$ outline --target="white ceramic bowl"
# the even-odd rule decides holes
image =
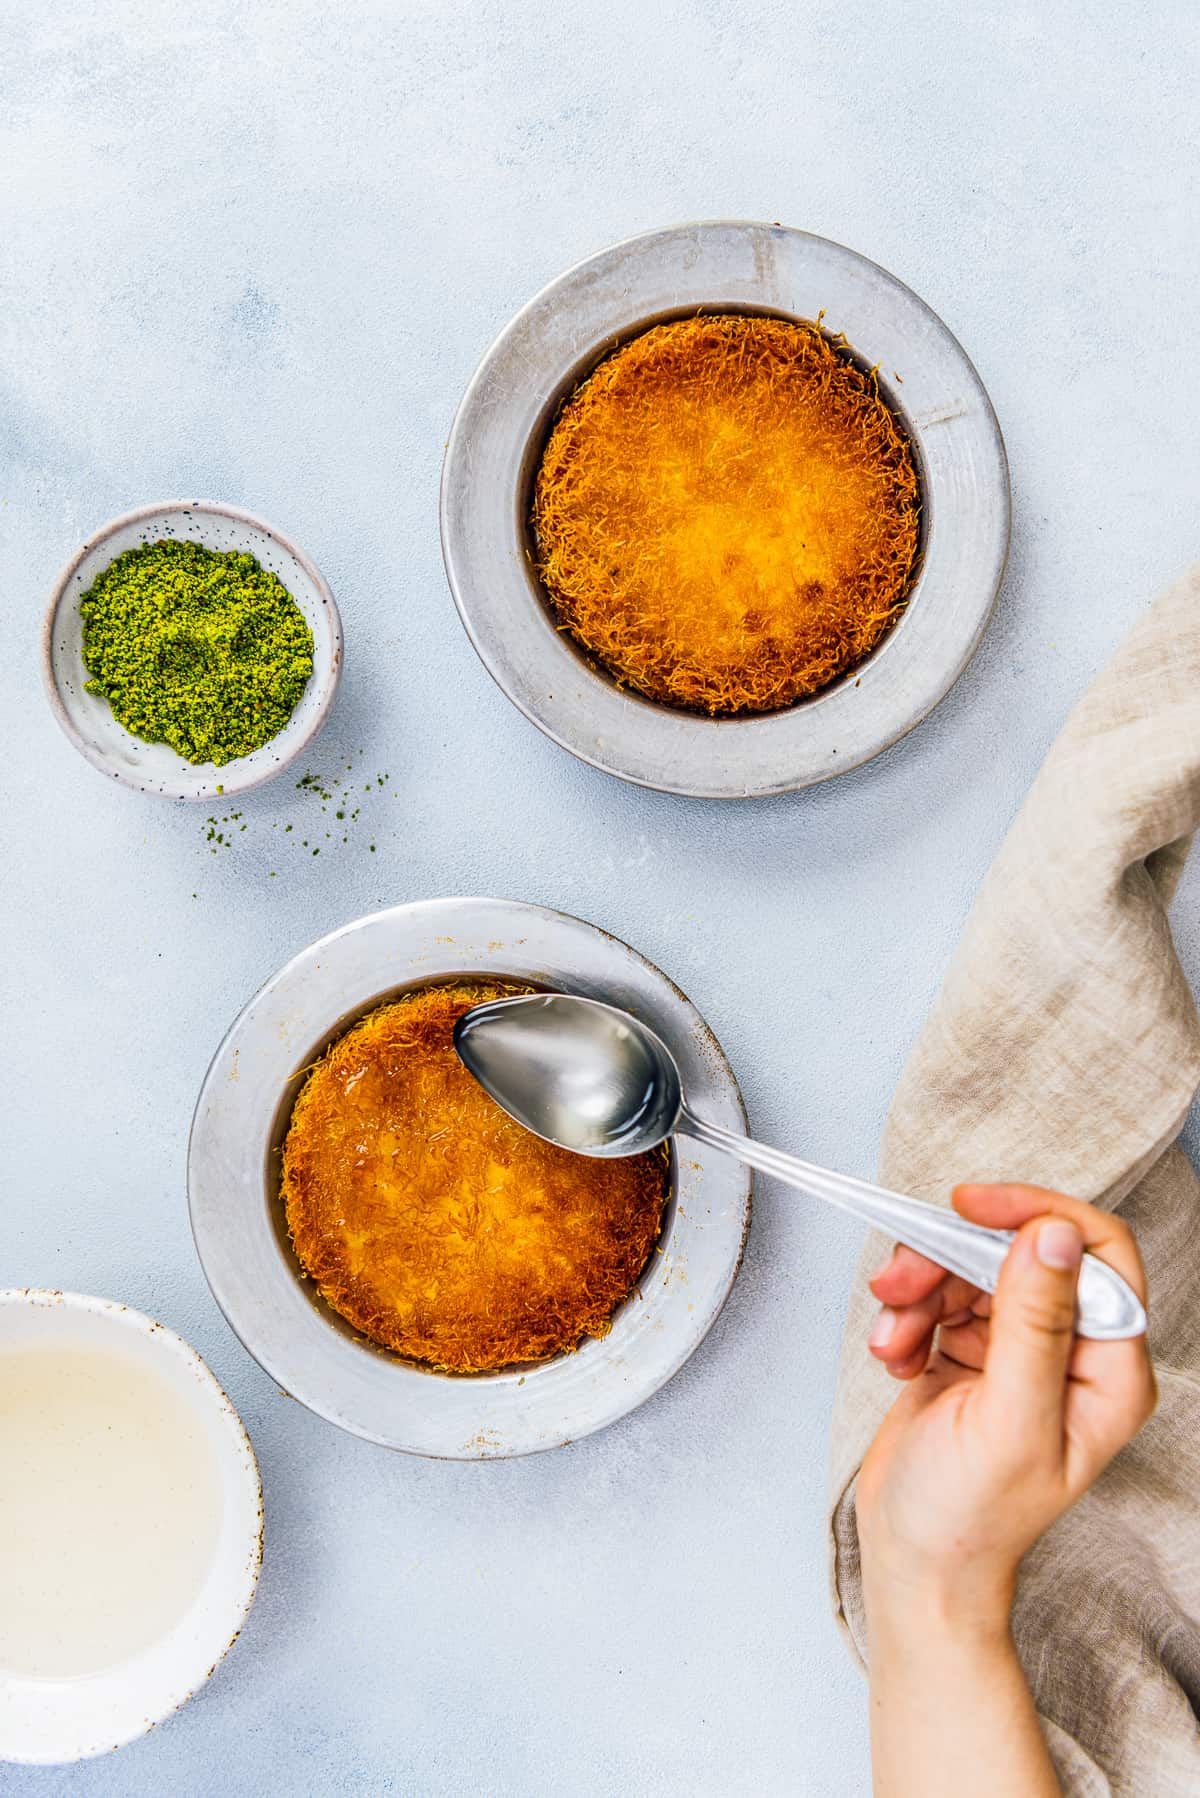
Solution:
[[[262,1550],[262,1499],[256,1459],[237,1412],[204,1362],[177,1334],[133,1309],[104,1299],[48,1290],[4,1290],[0,1292],[0,1350],[37,1344],[113,1351],[147,1365],[166,1381],[200,1427],[211,1452],[223,1500],[216,1551],[196,1600],[169,1633],[142,1652],[110,1669],[73,1679],[25,1678],[0,1670],[0,1760],[30,1763],[63,1763],[97,1755],[124,1745],[170,1715],[206,1681],[238,1635],[255,1593]]]
[[[302,1273],[287,1236],[279,1190],[279,1148],[306,1071],[325,1046],[362,1013],[412,987],[475,975],[516,980],[604,999],[638,1014],[664,1038],[679,1062],[686,1091],[698,1114],[737,1132],[746,1130],[740,1094],[726,1059],[703,1019],[666,976],[632,949],[588,923],[532,905],[484,898],[454,898],[407,905],[360,919],[305,949],[250,1000],[216,1053],[198,1100],[189,1150],[189,1195],[195,1244],[215,1297],[242,1342],[279,1385],[328,1421],[385,1446],[439,1458],[489,1460],[560,1446],[615,1421],[655,1393],[695,1351],[719,1313],[740,1267],[750,1216],[750,1175],[743,1165],[690,1139],[672,1155],[672,1189],[660,1242],[606,1336],[546,1362],[487,1375],[455,1376],[429,1371],[376,1348],[325,1305]]]
[[[227,799],[272,778],[301,755],[319,732],[335,696],[342,668],[343,644],[339,613],[329,587],[311,559],[270,525],[237,507],[220,502],[178,500],[140,508],[107,523],[87,541],[62,571],[51,593],[43,629],[42,664],[48,698],[58,722],[78,750],[102,772],[140,790],[173,799],[202,800]],[[164,743],[143,742],[120,725],[106,700],[84,691],[89,677],[82,658],[81,596],[116,556],[143,543],[166,538],[194,541],[212,550],[248,552],[281,580],[308,622],[314,639],[313,673],[284,730],[254,752],[222,765],[189,763]]]

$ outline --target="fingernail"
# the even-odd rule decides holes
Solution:
[[[1072,1271],[1079,1266],[1084,1248],[1081,1234],[1071,1222],[1061,1219],[1050,1219],[1043,1223],[1038,1230],[1036,1241],[1036,1251],[1038,1259],[1044,1266],[1061,1271]]]
[[[896,1322],[896,1313],[889,1308],[883,1308],[870,1332],[868,1340],[869,1346],[873,1348],[885,1347],[893,1335]]]

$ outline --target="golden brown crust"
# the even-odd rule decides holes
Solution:
[[[524,989],[479,982],[424,988],[375,1011],[335,1042],[317,1064],[296,1101],[284,1146],[282,1188],[288,1227],[299,1260],[330,1306],[376,1343],[442,1370],[472,1373],[545,1358],[607,1332],[613,1311],[634,1285],[658,1236],[668,1176],[665,1152],[612,1161],[590,1160],[547,1145],[510,1120],[463,1068],[452,1046],[453,1024],[470,1006]]]
[[[721,715],[772,711],[820,690],[863,660],[894,620],[911,582],[919,542],[919,492],[912,450],[874,380],[813,325],[766,317],[706,315],[653,327],[603,360],[567,403],[548,437],[535,485],[533,516],[540,575],[563,626],[617,679],[661,703]]]

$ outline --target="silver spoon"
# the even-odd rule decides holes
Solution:
[[[535,1134],[565,1149],[600,1158],[629,1156],[651,1149],[675,1134],[685,1134],[854,1215],[991,1293],[1014,1234],[973,1224],[953,1212],[805,1162],[696,1117],[687,1107],[677,1063],[658,1035],[628,1013],[597,1001],[567,994],[538,994],[501,999],[471,1009],[455,1025],[454,1044],[464,1065],[508,1114]],[[1137,1336],[1147,1329],[1144,1308],[1126,1282],[1102,1260],[1085,1253],[1078,1285],[1077,1334],[1098,1340]]]

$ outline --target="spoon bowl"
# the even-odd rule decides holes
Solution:
[[[468,1011],[454,1027],[454,1044],[462,1062],[490,1095],[523,1127],[557,1146],[595,1158],[617,1158],[639,1154],[663,1142],[678,1129],[683,1096],[679,1070],[661,1038],[627,1013],[598,1001],[562,994],[537,994],[497,1000]]]

